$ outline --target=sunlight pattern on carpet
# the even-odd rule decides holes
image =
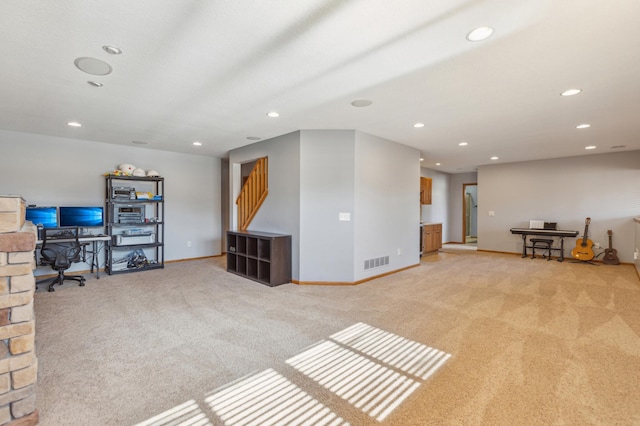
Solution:
[[[379,421],[383,420],[429,377],[449,359],[451,355],[419,343],[363,323],[357,323],[329,337],[332,341],[324,341],[297,355],[286,361],[291,366],[363,412]]]
[[[178,426],[213,426],[210,420],[193,399],[186,402],[144,421],[135,425],[136,426],[161,426],[165,425]]]
[[[329,409],[271,368],[257,374],[253,375],[207,397],[205,401],[227,426],[254,425],[258,426],[277,425],[319,425],[336,426],[349,424]]]
[[[332,342],[326,341],[288,360],[288,364],[362,411],[379,421],[383,420],[388,414],[418,387],[419,383],[397,372]]]
[[[452,355],[423,344],[363,323],[357,323],[334,334],[284,362],[307,378],[311,393],[314,383],[329,391],[360,411],[380,422],[384,420],[449,359]],[[298,386],[303,384],[304,380],[296,380],[297,386],[273,368],[240,379],[206,395],[204,401],[218,419],[226,426],[309,425],[343,426],[350,424],[338,414]],[[183,426],[207,426],[212,424],[209,417],[203,412],[195,401],[191,400],[137,425],[142,426],[178,425]]]
[[[425,380],[443,364],[449,359],[451,355],[439,350],[371,326],[363,323],[358,323],[329,337],[334,340],[402,371]]]

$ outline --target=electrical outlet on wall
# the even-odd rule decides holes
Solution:
[[[600,244],[597,242],[596,241],[593,245],[594,248],[599,249],[600,249]]]
[[[191,241],[187,241],[187,247],[191,247],[192,246],[192,242]]]
[[[339,221],[350,221],[350,213],[348,212],[339,212]]]

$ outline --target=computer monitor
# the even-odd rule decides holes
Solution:
[[[26,212],[25,219],[32,222],[35,226],[41,226],[45,228],[54,228],[58,227],[57,207],[36,207],[34,206],[26,208]]]
[[[104,227],[104,211],[103,207],[97,206],[69,207],[60,205],[59,210],[60,226],[63,227],[69,226],[88,227]]]

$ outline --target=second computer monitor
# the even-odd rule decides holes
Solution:
[[[71,226],[86,227],[104,227],[104,207],[96,206],[72,207],[62,206],[59,209],[59,221],[61,227]]]

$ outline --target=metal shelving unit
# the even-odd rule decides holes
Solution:
[[[108,274],[128,273],[154,269],[164,268],[164,177],[144,177],[107,175],[106,180],[106,232],[111,238],[111,242],[106,253],[105,267]]]

